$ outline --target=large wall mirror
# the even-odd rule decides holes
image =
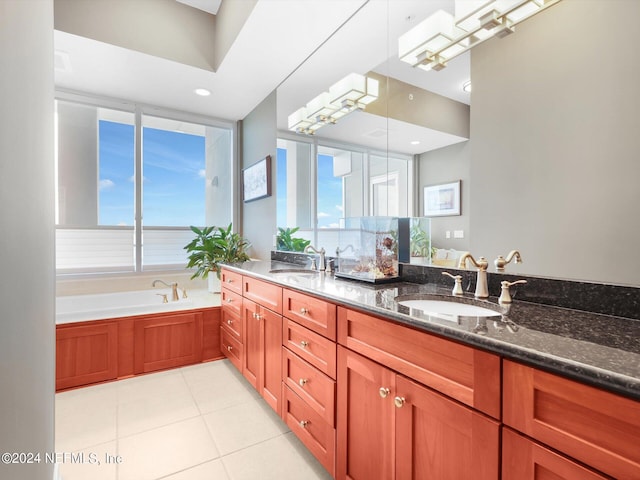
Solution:
[[[508,266],[506,272],[639,286],[640,256],[626,254],[640,244],[640,222],[633,206],[640,204],[640,167],[632,159],[640,149],[637,131],[638,96],[633,87],[640,72],[640,61],[630,48],[638,38],[621,43],[601,35],[591,35],[604,16],[616,24],[630,22],[620,0],[607,9],[595,2],[563,1],[517,26],[515,33],[502,39],[491,39],[450,61],[443,70],[425,72],[398,60],[398,38],[440,9],[455,14],[455,1],[391,0],[363,0],[361,7],[277,89],[278,159],[278,227],[299,228],[297,234],[332,253],[337,244],[337,227],[342,217],[376,215],[423,216],[424,187],[461,180],[461,215],[431,217],[432,246],[466,252],[492,260],[518,248],[525,263]],[[314,135],[292,132],[296,111],[326,91],[330,96],[351,73],[376,81],[375,99],[323,126],[314,125]],[[589,50],[615,56],[604,72],[594,73]],[[472,80],[473,94],[462,87]]]

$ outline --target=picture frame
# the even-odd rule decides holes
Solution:
[[[461,215],[461,180],[452,182],[424,187],[424,216],[428,217],[435,216],[452,216]]]
[[[243,199],[245,203],[271,196],[271,156],[267,155],[266,157],[249,166],[242,170],[243,194]]]

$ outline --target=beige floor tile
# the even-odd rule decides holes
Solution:
[[[331,476],[312,456],[292,433],[287,433],[221,458],[231,480],[331,480]]]
[[[238,405],[204,415],[204,419],[222,456],[280,435],[288,431],[287,427],[284,423],[262,399]]]
[[[223,464],[221,460],[217,459],[188,469],[173,475],[164,478],[161,480],[229,480]]]
[[[119,466],[119,475],[118,480],[153,480],[179,472],[188,468],[218,458],[218,452],[201,416],[190,419],[127,437],[118,439],[118,453],[122,458],[122,462]]]
[[[117,413],[114,390],[94,387],[89,387],[84,389],[80,389],[56,394],[55,399],[55,449],[60,452],[72,452],[108,442],[116,439],[116,413]]]
[[[225,360],[189,367],[185,367],[182,372],[201,413],[208,413],[244,403],[260,398],[259,394],[229,362]]]
[[[115,382],[117,386],[118,398],[118,404],[129,403],[137,400],[150,398],[156,396],[161,396],[169,392],[176,394],[189,394],[189,389],[182,375],[178,369],[143,375]]]
[[[60,457],[58,461],[60,474],[63,480],[117,480],[117,464],[114,460],[110,463],[106,460],[112,460],[116,457],[117,451],[117,446],[115,441],[103,444],[94,446],[88,449],[76,452],[73,452],[73,457],[66,456]],[[65,452],[58,450],[56,454],[60,455]],[[84,455],[81,457],[77,456],[80,454]]]
[[[198,416],[200,413],[190,392],[166,390],[162,395],[158,394],[149,395],[145,397],[138,398],[127,403],[119,403],[118,408],[117,424],[119,437],[125,437],[130,435]]]

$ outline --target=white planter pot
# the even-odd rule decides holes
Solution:
[[[208,291],[212,293],[220,293],[221,291],[221,282],[220,280],[215,273],[211,272],[208,276],[207,278],[208,282]]]

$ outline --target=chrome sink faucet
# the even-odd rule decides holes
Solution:
[[[474,266],[478,268],[475,293],[475,298],[489,298],[487,278],[487,272],[488,262],[485,257],[480,256],[477,262],[470,253],[467,252],[461,256],[459,262],[459,268],[466,269],[466,262],[468,258],[472,262]]]
[[[178,290],[178,286],[177,282],[176,282],[169,284],[161,280],[157,279],[152,282],[152,287],[154,287],[159,283],[171,288],[172,290],[172,301],[178,301],[179,299]]]
[[[325,254],[326,252],[324,248],[322,248],[319,250],[311,245],[309,245],[304,248],[304,253],[308,253],[311,251],[319,254],[319,260],[317,268],[320,271],[325,271],[326,266],[325,261]]]

